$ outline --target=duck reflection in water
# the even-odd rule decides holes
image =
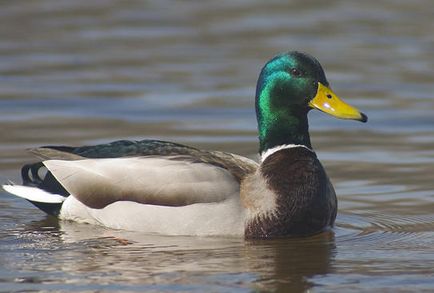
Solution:
[[[223,284],[231,284],[236,288],[252,288],[259,291],[288,292],[304,292],[313,286],[312,278],[332,272],[336,245],[333,231],[329,231],[310,237],[268,240],[257,240],[245,241],[238,238],[202,237],[173,237],[107,229],[101,227],[64,221],[58,221],[51,216],[41,221],[31,223],[25,227],[23,237],[28,238],[30,247],[39,247],[31,253],[38,255],[44,254],[45,261],[55,264],[56,274],[66,277],[73,275],[81,281],[90,284],[105,283],[113,285],[125,284],[127,286],[134,284],[144,289],[151,285],[162,290],[165,285],[179,286],[179,288],[193,284],[206,288],[224,278]],[[33,261],[27,263],[29,271],[38,267]]]

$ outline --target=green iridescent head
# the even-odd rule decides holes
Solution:
[[[358,120],[364,122],[368,121],[366,115],[340,100],[330,89],[324,72],[319,62],[313,57],[304,53],[293,51],[275,57],[266,63],[261,72],[257,83],[256,98],[256,110],[258,122],[260,145],[260,152],[275,146],[285,144],[300,144],[311,148],[308,130],[307,115],[308,111],[315,108],[338,118]]]

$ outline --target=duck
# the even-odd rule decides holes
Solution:
[[[256,88],[255,103],[259,142],[259,161],[228,152],[204,150],[172,142],[148,139],[139,141],[123,140],[90,146],[45,146],[29,150],[41,160],[23,166],[21,170],[22,184],[4,184],[3,189],[9,193],[25,199],[49,215],[58,217],[61,221],[72,221],[103,226],[109,228],[167,235],[214,236],[234,236],[249,239],[266,239],[305,236],[321,233],[333,227],[337,212],[337,198],[332,183],[312,147],[308,126],[308,111],[315,109],[337,118],[367,122],[367,116],[341,99],[332,91],[320,62],[309,54],[297,51],[290,51],[275,56],[264,65],[259,75]]]

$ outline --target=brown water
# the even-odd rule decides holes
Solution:
[[[254,158],[257,148],[253,98],[257,75],[264,62],[276,53],[295,49],[310,52],[322,62],[334,91],[369,115],[368,124],[333,119],[321,113],[310,113],[312,141],[336,188],[340,206],[336,227],[332,233],[304,239],[252,242],[237,239],[153,236],[54,221],[26,202],[0,193],[0,291],[55,291],[230,292],[272,291],[283,292],[361,292],[434,291],[434,57],[434,2],[429,0],[411,1],[291,1],[288,5],[275,1],[113,1],[105,0],[69,1],[41,0],[37,1],[1,1],[0,9],[0,180],[19,182],[19,166],[32,159],[25,148],[48,144],[92,144],[120,139],[158,138],[206,148],[230,151]]]

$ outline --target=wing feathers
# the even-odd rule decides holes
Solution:
[[[76,160],[83,159],[83,157],[66,151],[54,149],[49,147],[42,147],[38,148],[28,149],[30,150],[28,151],[41,159],[45,160],[47,159],[68,160]]]
[[[74,196],[83,203],[92,208],[102,208],[115,201],[132,201],[145,204],[179,206],[202,202],[215,202],[223,200],[239,191],[239,183],[227,170],[213,165],[202,163],[194,163],[182,160],[173,160],[169,158],[141,157],[137,158],[91,159],[71,161],[53,160],[45,161],[44,164],[61,184]]]

